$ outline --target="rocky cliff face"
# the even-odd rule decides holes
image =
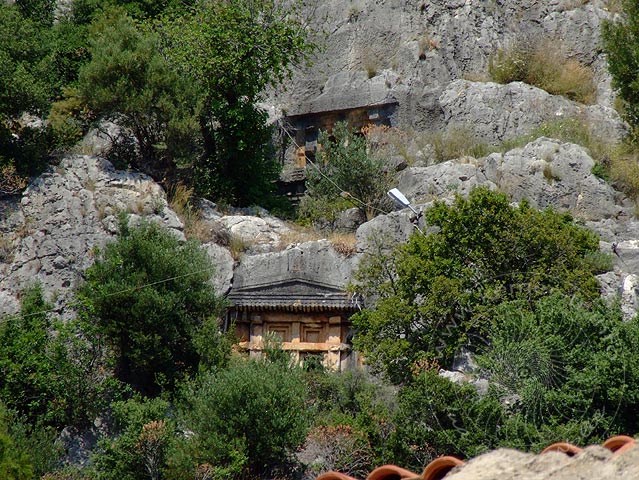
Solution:
[[[529,133],[548,120],[575,117],[595,127],[598,134],[613,141],[621,138],[626,128],[613,108],[609,77],[598,41],[601,21],[612,16],[605,1],[556,0],[520,2],[508,0],[358,1],[331,0],[308,3],[309,24],[325,33],[317,35],[321,46],[312,65],[298,68],[284,90],[269,92],[267,102],[274,113],[350,108],[362,99],[380,99],[398,104],[392,119],[396,126],[412,130],[442,130],[458,126],[471,126],[476,139],[493,144]],[[33,182],[21,198],[0,201],[0,314],[17,310],[19,291],[36,280],[42,283],[50,299],[62,307],[92,261],[93,249],[101,247],[116,233],[118,212],[129,212],[133,223],[143,216],[163,224],[183,238],[185,226],[167,204],[165,192],[149,178],[135,173],[117,171],[107,162],[95,156],[71,156]],[[416,164],[400,172],[397,186],[417,205],[424,207],[435,199],[446,199],[480,185],[505,191],[517,202],[525,198],[539,208],[551,207],[570,212],[602,236],[602,250],[618,253],[615,271],[601,277],[603,290],[607,294],[621,293],[629,315],[639,306],[636,293],[639,282],[639,224],[635,219],[635,204],[591,173],[594,161],[583,147],[549,138],[538,138],[525,146],[480,158],[464,157],[433,165],[421,151]],[[271,263],[286,264],[288,255],[332,249],[330,245],[309,244],[286,250],[297,233],[291,226],[262,212],[242,212],[236,215],[223,215],[208,206],[202,216],[206,230],[221,232],[227,241],[204,244],[218,268],[215,283],[219,293],[228,292],[239,260],[237,248],[229,243],[229,237],[242,244],[244,271],[267,278]],[[593,69],[597,86],[596,104],[583,105],[519,82],[503,86],[485,81],[489,60],[496,49],[524,41],[541,42],[548,38],[562,45],[565,52]],[[369,250],[380,237],[402,242],[414,230],[405,212],[393,212],[362,225],[357,232],[359,256]],[[327,272],[338,272],[342,284],[358,261],[331,254]]]
[[[612,17],[607,2],[600,0],[589,1],[559,0],[542,1],[486,0],[385,1],[361,0],[356,1],[330,0],[325,2],[310,2],[307,12],[310,26],[320,33],[316,40],[322,47],[313,60],[312,67],[300,67],[284,90],[270,95],[270,103],[289,111],[298,111],[318,96],[338,96],[351,89],[353,73],[365,71],[370,87],[360,86],[357,91],[370,88],[380,97],[382,87],[386,87],[386,94],[399,102],[396,123],[421,130],[444,128],[451,119],[442,106],[440,96],[451,82],[462,79],[486,79],[489,59],[498,48],[521,43],[534,44],[549,39],[562,46],[566,54],[593,68],[597,85],[597,103],[604,107],[612,106],[612,94],[605,61],[601,53],[599,32],[602,20]]]

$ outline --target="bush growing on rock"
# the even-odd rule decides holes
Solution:
[[[334,220],[341,211],[355,207],[368,219],[386,211],[386,207],[389,203],[385,193],[391,187],[392,175],[382,158],[370,151],[366,138],[350,130],[346,123],[340,121],[331,132],[324,131],[320,133],[318,142],[321,146],[315,163],[307,168],[307,192],[300,207],[300,216],[311,221]]]
[[[305,59],[315,49],[308,39],[308,33],[299,14],[300,3],[275,0],[243,0],[231,2],[200,2],[185,15],[177,16],[161,25],[161,34],[165,39],[164,50],[172,65],[195,85],[198,92],[198,121],[204,152],[191,166],[197,194],[242,206],[261,204],[274,190],[274,182],[278,177],[280,166],[273,154],[271,143],[272,138],[267,113],[256,105],[265,88],[278,84],[289,75],[294,62]]]
[[[523,202],[517,207],[511,206],[505,195],[480,188],[472,191],[468,198],[457,197],[453,205],[438,203],[424,213],[427,223],[438,228],[438,232],[426,236],[415,233],[408,243],[399,247],[387,258],[376,256],[363,263],[357,275],[360,291],[377,299],[376,306],[355,315],[353,319],[357,332],[355,343],[375,368],[386,373],[393,381],[401,382],[409,376],[411,365],[422,360],[437,360],[445,367],[462,345],[477,346],[486,335],[493,309],[505,300],[522,299],[530,303],[555,291],[578,295],[590,300],[599,296],[599,288],[588,257],[599,250],[596,234],[574,224],[569,215],[547,210],[540,212]]]

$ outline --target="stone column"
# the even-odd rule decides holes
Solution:
[[[252,358],[260,358],[263,345],[263,321],[261,315],[257,314],[252,317],[251,324],[251,329],[249,346],[250,356]]]
[[[341,323],[342,319],[341,316],[329,317],[328,336],[327,341],[328,351],[326,355],[326,367],[335,371],[340,371],[341,350]]]

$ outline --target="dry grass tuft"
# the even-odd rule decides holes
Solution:
[[[201,211],[192,204],[194,188],[188,187],[181,183],[177,183],[169,192],[169,206],[178,216],[184,225],[184,234],[189,239],[196,239],[204,243],[217,239],[213,228],[201,219]]]
[[[316,230],[310,227],[294,226],[289,232],[280,234],[280,239],[278,245],[278,250],[285,250],[288,246],[296,244],[319,240],[326,237]]]
[[[639,151],[627,147],[620,150],[610,157],[609,162],[609,173],[613,186],[622,191],[636,202],[639,200]]]
[[[245,252],[250,248],[250,244],[245,241],[241,236],[231,233],[229,236],[229,241],[228,248],[230,252],[232,257],[235,261],[239,261]]]
[[[326,238],[331,244],[334,250],[341,255],[349,257],[356,253],[356,238],[354,233],[341,233],[335,232],[328,235],[328,237],[323,233],[313,228],[296,226],[287,233],[280,235],[280,241],[277,247],[282,250],[292,245],[313,241],[318,241]]]
[[[564,96],[572,100],[591,105],[596,99],[596,88],[591,68],[582,64],[573,58],[569,58],[559,42],[550,40],[536,41],[529,39],[525,39],[509,47],[500,49],[491,57],[488,70],[493,81],[500,83],[509,83],[515,81],[521,81],[541,88],[552,94]]]
[[[355,234],[351,233],[334,233],[329,236],[329,241],[336,252],[346,257],[350,257],[354,255],[357,251],[356,239]]]
[[[490,147],[486,144],[478,140],[471,128],[461,126],[449,128],[446,131],[433,133],[427,139],[428,143],[432,146],[435,162],[440,163],[449,160],[467,156],[471,156],[475,158],[481,158],[491,153]]]

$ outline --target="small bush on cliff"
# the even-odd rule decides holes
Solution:
[[[371,152],[365,137],[350,130],[346,123],[340,122],[335,125],[332,132],[324,131],[320,133],[318,142],[321,146],[318,150],[317,160],[307,168],[307,193],[300,206],[300,217],[308,217],[311,221],[321,216],[336,217],[339,212],[349,208],[357,208],[369,219],[383,212],[389,203],[385,193],[391,187],[392,175],[382,159]]]

